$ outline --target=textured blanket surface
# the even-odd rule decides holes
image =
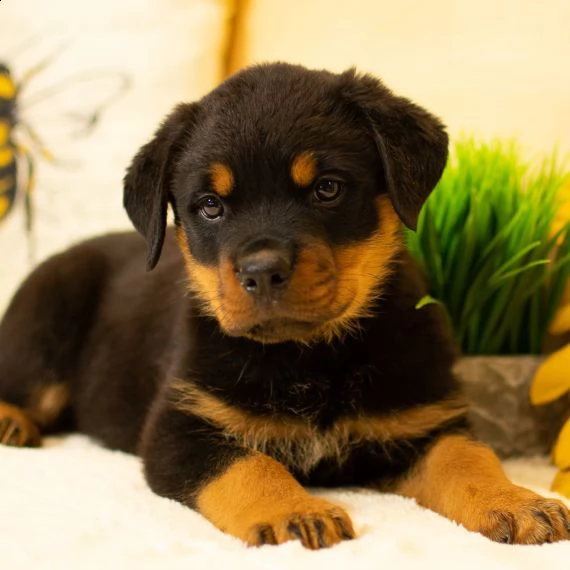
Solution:
[[[239,541],[223,534],[198,515],[176,503],[156,496],[148,489],[143,478],[139,459],[122,453],[104,450],[80,435],[49,441],[43,449],[16,449],[0,447],[0,568],[8,570],[78,569],[114,570],[241,569],[348,570],[391,569],[503,569],[570,570],[570,542],[539,546],[515,546],[496,544],[418,506],[412,500],[360,490],[310,491],[330,498],[345,507],[351,515],[359,535],[357,539],[320,552],[307,551],[294,542],[278,547],[247,548]],[[554,472],[545,458],[506,461],[505,466],[514,481],[546,494]]]

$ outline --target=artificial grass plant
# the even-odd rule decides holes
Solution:
[[[562,297],[570,272],[570,221],[554,230],[554,223],[559,205],[559,191],[568,177],[561,168],[555,154],[535,166],[525,161],[515,143],[496,141],[486,143],[467,138],[457,142],[452,149],[450,159],[442,178],[425,205],[419,220],[417,232],[407,234],[410,250],[424,268],[428,280],[430,297],[444,305],[459,344],[465,354],[535,354],[540,352],[542,342]]]

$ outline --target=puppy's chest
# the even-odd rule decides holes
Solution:
[[[371,402],[379,397],[382,391],[381,376],[374,371],[374,367],[366,364],[351,368],[322,366],[317,368],[313,367],[294,366],[282,362],[274,365],[263,363],[250,364],[239,383],[225,390],[225,395],[232,401],[254,414],[287,417],[305,421],[322,429],[328,429],[341,417],[358,414],[364,411]]]
[[[366,435],[353,432],[348,428],[335,424],[327,430],[322,430],[302,421],[292,421],[274,417],[261,422],[257,425],[252,425],[249,429],[236,431],[230,429],[225,431],[226,437],[236,440],[244,447],[267,454],[296,472],[307,474],[316,466],[324,460],[340,467],[346,462],[355,446],[367,440]]]
[[[225,351],[213,367],[209,365],[193,376],[199,382],[183,389],[185,397],[182,407],[220,429],[224,436],[244,447],[268,454],[298,473],[307,474],[324,463],[340,470],[356,455],[369,454],[391,458],[395,446],[407,445],[411,439],[421,438],[458,413],[454,404],[446,404],[447,390],[417,399],[419,377],[408,378],[382,356],[382,351],[343,354],[337,351],[315,351],[309,355],[301,352],[286,352],[283,346],[250,354],[239,351]]]
[[[338,369],[333,372],[317,374],[308,370],[300,373],[285,366],[264,371],[253,366],[248,373],[244,373],[239,383],[231,389],[220,392],[220,396],[232,410],[221,424],[225,436],[250,449],[265,453],[297,472],[306,474],[324,460],[340,467],[347,461],[355,447],[370,443],[380,445],[382,427],[378,424],[377,417],[365,412],[363,402],[368,391],[364,389],[369,381],[371,372],[364,367],[352,370],[348,373]]]

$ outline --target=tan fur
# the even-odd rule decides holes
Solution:
[[[367,441],[377,441],[386,445],[393,441],[422,436],[446,422],[460,416],[465,413],[465,407],[461,401],[451,400],[407,410],[382,417],[370,416],[348,417],[341,419],[328,430],[323,431],[304,421],[272,416],[262,417],[230,405],[188,382],[177,381],[172,384],[175,408],[201,417],[210,423],[222,429],[227,436],[238,440],[243,446],[256,451],[267,452],[270,448],[278,460],[288,467],[307,472],[325,457],[343,463],[354,445]]]
[[[335,282],[334,261],[330,248],[324,244],[316,242],[304,245],[298,255],[296,269],[291,278],[288,289],[284,293],[280,305],[268,307],[257,307],[252,297],[245,292],[237,280],[233,266],[226,257],[220,261],[218,289],[221,293],[218,297],[210,300],[210,306],[214,308],[214,313],[223,328],[228,331],[239,330],[244,336],[248,336],[247,330],[268,316],[267,312],[271,311],[271,316],[294,318],[304,321],[318,322],[334,317],[338,312],[334,299],[335,291],[334,286]],[[297,335],[296,340],[303,342],[309,339]],[[290,340],[289,335],[282,340]]]
[[[570,516],[568,509],[559,501],[546,499],[526,489],[516,486],[508,480],[496,455],[485,445],[474,442],[463,436],[454,435],[444,437],[435,445],[409,476],[398,484],[394,490],[402,495],[413,498],[421,505],[437,512],[473,531],[479,532],[496,541],[531,544],[568,538],[568,531],[565,527],[564,516]]]
[[[217,305],[216,300],[219,296],[219,278],[217,268],[211,268],[198,263],[191,254],[187,240],[183,229],[178,225],[175,230],[176,239],[183,256],[187,273],[189,278],[188,285],[189,289],[194,293],[202,303],[205,311],[215,317],[213,307]]]
[[[232,171],[227,165],[217,162],[210,165],[210,175],[213,189],[219,196],[224,197],[229,196],[233,189],[234,185],[234,177]]]
[[[291,166],[291,177],[297,186],[304,188],[314,182],[317,174],[317,167],[315,157],[311,152],[306,151],[297,155],[294,159]]]
[[[54,384],[46,386],[39,386],[35,391],[26,410],[29,415],[35,422],[41,426],[48,426],[54,422],[69,402],[69,390],[66,384],[62,384]]]
[[[354,533],[350,519],[342,509],[323,499],[310,496],[282,465],[261,453],[255,453],[236,461],[220,476],[202,488],[197,497],[197,509],[218,528],[243,540],[250,545],[259,545],[263,543],[279,544],[299,537],[292,532],[291,525],[295,525],[299,530],[301,541],[306,547],[315,549],[337,543],[343,539],[353,537]],[[321,544],[317,532],[317,525],[321,525]]]
[[[369,307],[371,303],[381,292],[382,285],[392,272],[392,261],[403,245],[400,233],[400,220],[387,196],[382,196],[377,199],[377,208],[380,221],[380,226],[373,236],[364,242],[349,246],[338,248],[334,251],[337,271],[339,277],[336,302],[340,305],[346,305],[346,310],[337,318],[326,325],[327,335],[332,338],[354,328],[356,320],[365,316],[369,316]]]
[[[40,433],[36,426],[29,416],[24,411],[17,407],[7,403],[0,401],[0,444],[10,445],[15,447],[34,446],[40,445],[41,441]]]
[[[360,243],[345,247],[333,248],[322,242],[305,243],[299,252],[295,270],[279,304],[259,308],[239,283],[231,262],[222,255],[217,267],[207,267],[197,262],[192,255],[182,228],[178,227],[176,231],[177,239],[183,254],[189,279],[189,287],[203,304],[206,311],[217,319],[223,329],[231,334],[247,335],[250,328],[266,318],[287,318],[316,324],[309,332],[283,331],[284,337],[273,340],[292,340],[307,343],[321,339],[330,340],[354,329],[358,318],[369,315],[369,305],[381,292],[383,284],[392,271],[392,261],[401,247],[400,222],[388,198],[383,195],[377,199],[377,204],[380,227],[372,237]]]

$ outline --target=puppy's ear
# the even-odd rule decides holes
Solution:
[[[141,148],[134,158],[124,178],[124,187],[123,204],[134,226],[146,239],[148,248],[147,263],[147,270],[154,269],[160,256],[165,236],[168,206],[175,164],[195,124],[198,108],[198,104],[179,104],[157,130],[153,139]]]
[[[446,164],[448,153],[448,138],[443,125],[437,118],[405,98],[397,97],[377,79],[368,75],[357,75],[353,69],[340,75],[341,89],[344,97],[350,102],[357,105],[371,132],[377,147],[383,167],[387,190],[395,210],[406,226],[415,230],[419,214],[424,203],[439,180]]]

